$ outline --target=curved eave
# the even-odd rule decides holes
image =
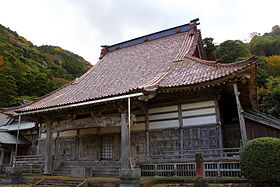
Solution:
[[[22,116],[26,115],[42,113],[47,112],[58,110],[66,109],[70,109],[83,106],[91,105],[95,104],[102,103],[119,100],[128,98],[137,97],[144,95],[142,92],[138,92],[140,93],[129,94],[112,97],[109,97],[101,99],[97,99],[89,101],[76,103],[69,104],[67,105],[50,107],[46,108],[43,108],[35,110],[25,111],[17,112],[17,115],[21,115]]]

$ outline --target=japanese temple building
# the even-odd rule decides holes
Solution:
[[[230,175],[238,175],[239,155],[240,149],[248,140],[263,136],[280,137],[280,125],[278,120],[269,118],[258,112],[256,85],[256,62],[254,58],[232,63],[223,64],[213,61],[206,60],[197,19],[187,24],[164,30],[110,46],[103,46],[100,56],[100,60],[87,72],[79,78],[67,85],[49,94],[38,99],[34,102],[15,111],[22,119],[40,123],[39,141],[37,153],[45,156],[44,174],[83,176],[119,176],[119,171],[140,168],[142,176],[195,176],[193,163],[195,152],[203,152],[205,161],[229,161],[236,168]],[[218,174],[205,166],[209,176]]]

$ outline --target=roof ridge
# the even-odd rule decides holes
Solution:
[[[190,23],[185,24],[178,26],[166,29],[156,32],[152,33],[142,36],[132,39],[118,43],[111,45],[102,45],[103,49],[101,50],[101,54],[100,59],[101,59],[108,53],[115,51],[119,49],[128,47],[134,45],[140,44],[145,42],[148,41],[154,40],[172,35],[179,33],[187,32],[191,30],[191,29],[195,29],[199,23],[196,23],[199,21],[198,17],[197,19],[191,20]]]

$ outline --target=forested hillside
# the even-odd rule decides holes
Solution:
[[[81,57],[71,52],[55,46],[43,46],[37,47],[23,37],[18,35],[17,33],[1,25],[0,26],[0,107],[4,107],[18,105],[21,100],[26,99],[31,100],[34,98],[44,95],[65,84],[86,72],[91,67],[90,63],[86,61]]]
[[[257,77],[258,95],[259,109],[263,112],[275,117],[280,118],[280,27],[277,25],[272,28],[271,32],[261,35],[256,32],[252,33],[250,42],[244,43],[238,40],[228,40],[218,45],[212,42],[215,40],[212,38],[205,38],[203,41],[206,50],[208,60],[217,60],[223,63],[228,63],[236,61],[245,59],[251,56],[258,56],[257,71]]]

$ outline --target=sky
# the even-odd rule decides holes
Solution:
[[[93,64],[97,62],[101,49],[100,45],[110,45],[176,26],[185,24],[196,18],[200,19],[199,29],[201,29],[202,34],[202,38],[209,37],[214,38],[214,42],[218,44],[227,40],[233,40],[250,41],[249,35],[253,32],[258,32],[262,34],[266,32],[270,32],[273,25],[280,25],[280,18],[279,14],[280,0],[173,0],[66,0],[0,0],[1,4],[0,17],[0,24],[4,25],[30,41],[37,46],[44,45],[55,45],[80,55]]]

